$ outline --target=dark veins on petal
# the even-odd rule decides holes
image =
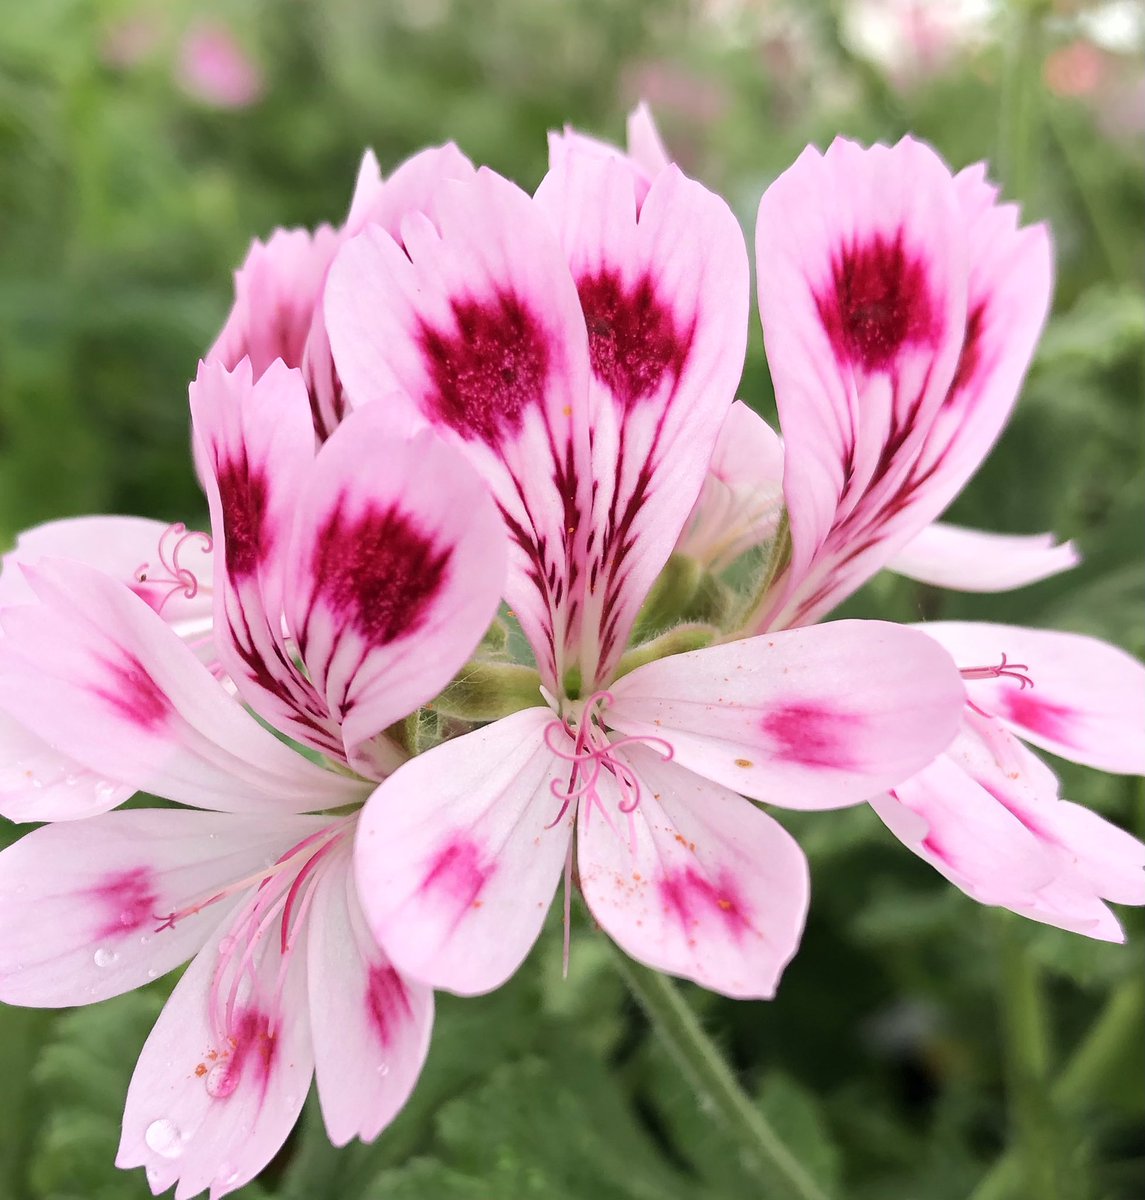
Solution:
[[[132,932],[146,925],[153,924],[158,902],[152,872],[146,867],[138,867],[111,875],[90,891],[91,898],[103,909],[103,922],[98,933],[98,937],[108,937]]]
[[[901,229],[891,240],[877,234],[865,243],[843,247],[832,260],[832,284],[814,299],[838,360],[873,372],[887,368],[904,345],[935,341],[938,330],[923,261],[910,255],[904,247]]]
[[[228,574],[232,580],[237,581],[252,576],[270,549],[267,543],[268,529],[266,521],[269,489],[265,471],[253,469],[244,451],[237,458],[218,465],[217,474],[223,517],[225,561]]]
[[[340,502],[334,510],[316,539],[312,568],[318,592],[339,620],[351,625],[370,646],[383,646],[418,629],[425,621],[432,600],[444,583],[452,551],[451,547],[437,548],[432,537],[421,531],[411,518],[393,504],[385,508],[370,506],[357,516],[347,517]]]
[[[454,299],[451,303],[456,330],[445,332],[422,323],[418,339],[427,362],[432,385],[428,400],[431,417],[449,426],[468,439],[478,439],[494,447],[519,433],[527,407],[541,403],[550,368],[550,346],[545,330],[527,306],[510,291],[497,291],[489,300]]]
[[[164,724],[173,709],[170,701],[139,660],[125,652],[125,662],[105,660],[104,665],[108,674],[106,685],[92,689],[93,693],[116,709],[118,713],[144,730],[154,731]]]
[[[372,965],[369,970],[365,1001],[369,1020],[382,1045],[387,1048],[396,1042],[399,1029],[412,1015],[412,1006],[402,978],[390,965]]]
[[[604,269],[595,274],[583,276],[577,285],[588,333],[590,361],[594,374],[627,409],[656,394],[666,374],[675,381],[681,373],[691,345],[691,331],[685,334],[678,330],[672,314],[659,300],[651,278],[645,274],[632,288],[625,288],[616,272]]]

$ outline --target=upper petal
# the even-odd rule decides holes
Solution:
[[[603,771],[598,781],[604,803],[610,805],[613,828],[583,802],[578,817],[578,874],[586,902],[598,923],[628,954],[654,968],[690,979],[721,993],[740,998],[771,998],[782,972],[798,947],[808,906],[809,882],[806,859],[791,835],[747,800],[661,757],[649,747],[631,746],[616,750],[615,757],[630,770],[639,787],[639,804],[627,817],[619,810],[620,796],[612,777]]]
[[[1107,771],[1145,775],[1145,666],[1123,651],[1103,641],[1083,635],[985,623],[932,622],[917,627],[943,644],[963,669],[1001,666],[1003,655],[1010,666],[1018,663],[1034,684],[1029,688],[1002,673],[996,678],[967,680],[968,695],[978,707],[1001,718],[1024,739],[1068,759]]]
[[[316,767],[257,723],[146,603],[116,581],[80,563],[45,559],[27,572],[41,603],[9,609],[2,616],[6,635],[0,642],[0,702],[38,736],[89,769],[118,782],[196,807],[238,811],[302,811],[345,804],[361,797],[362,783]]]
[[[1009,535],[992,533],[936,522],[927,526],[907,542],[886,564],[890,570],[924,583],[969,592],[1000,592],[1026,586],[1070,569],[1082,560],[1073,542],[1058,543],[1053,533],[1033,535]]]
[[[612,685],[613,702],[604,715],[609,725],[625,733],[669,742],[676,761],[696,773],[756,799],[792,808],[828,808],[858,802],[911,775],[945,748],[958,728],[965,693],[954,663],[908,629],[882,622],[845,621],[768,635],[671,656],[638,668]]]
[[[549,709],[527,709],[415,757],[380,786],[363,809],[356,846],[357,881],[363,910],[376,939],[403,974],[461,994],[478,994],[499,986],[518,968],[539,933],[567,854],[572,823],[552,789],[568,777],[569,767],[546,743],[544,730],[555,722]]]

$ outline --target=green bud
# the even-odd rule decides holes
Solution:
[[[668,656],[703,648],[713,643],[719,635],[719,630],[714,626],[703,624],[690,624],[678,626],[657,638],[630,649],[620,660],[614,677],[618,678],[646,664]]]
[[[519,664],[471,661],[427,708],[440,715],[471,721],[491,721],[543,703],[540,691],[540,676],[534,668]]]

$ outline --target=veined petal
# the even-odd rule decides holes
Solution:
[[[439,693],[473,651],[496,612],[504,583],[507,538],[484,483],[459,452],[425,430],[408,440],[390,436],[388,415],[380,404],[353,413],[323,446],[301,492],[293,498],[297,508],[289,559],[286,616],[298,653],[327,711],[339,717],[347,754]]]
[[[49,825],[33,831],[0,854],[0,997],[5,1003],[50,1007],[88,1004],[141,986],[189,959],[233,909],[233,899],[205,903],[231,884],[272,863],[283,851],[324,824],[318,817],[250,817],[165,810],[134,810],[103,815],[85,822]],[[198,905],[202,906],[167,925],[167,917]]]
[[[11,714],[0,711],[0,815],[14,822],[66,821],[89,817],[116,807],[133,795],[135,788],[115,782],[88,770],[76,760],[60,753],[50,744],[25,727]]]
[[[640,604],[670,553],[702,485],[720,428],[732,403],[742,369],[747,334],[748,264],[741,229],[725,203],[670,165],[659,172],[640,204],[630,167],[614,158],[572,149],[557,160],[537,191],[537,202],[555,224],[578,291],[587,329],[591,376],[589,394],[593,504],[590,526],[576,553],[583,554],[583,606],[570,623],[573,642],[580,644],[580,667],[586,685],[606,679],[623,649]]]
[[[199,807],[235,811],[295,812],[342,805],[362,798],[364,784],[316,766],[282,743],[249,715],[146,603],[109,577],[80,563],[45,559],[26,571],[41,603],[7,610],[2,617],[6,636],[0,641],[0,703],[38,736],[99,775],[166,798]]]
[[[967,592],[1002,592],[1032,584],[1076,566],[1082,560],[1072,541],[1059,544],[1052,533],[1032,535],[1007,535],[976,530],[937,522],[927,526],[907,542],[886,564],[888,569],[920,582]]]
[[[463,449],[489,483],[513,542],[507,597],[535,649],[542,676],[551,687],[561,675],[570,592],[581,583],[572,578],[574,538],[586,522],[590,482],[586,468],[588,420],[585,403],[588,365],[587,337],[575,286],[549,225],[532,200],[508,181],[483,168],[470,182],[448,181],[437,191],[430,216],[412,215],[401,226],[401,244],[377,227],[368,228],[341,251],[332,268],[325,299],[327,323],[336,364],[354,404],[380,400],[396,390],[407,394],[432,426]]]
[[[740,796],[660,757],[651,747],[631,746],[613,752],[616,759],[630,770],[639,787],[639,803],[629,815],[620,811],[621,795],[612,777],[603,771],[598,782],[602,802],[611,808],[612,827],[583,802],[578,815],[578,873],[586,902],[598,923],[628,954],[642,962],[735,998],[770,998],[775,992],[781,973],[798,948],[810,896],[807,862],[796,842],[778,823]]]
[[[677,542],[676,551],[706,564],[713,571],[723,570],[749,548],[763,543],[775,536],[783,507],[783,443],[767,423],[744,403],[736,400],[725,417],[701,492]]]
[[[995,666],[1019,664],[1034,686],[1028,687],[1003,673],[995,678],[969,678],[967,684],[968,697],[980,708],[1001,718],[1021,737],[1064,758],[1108,771],[1130,774],[1145,774],[1145,666],[1123,651],[1100,640],[1083,635],[985,623],[936,622],[915,626],[944,645],[962,669]]]
[[[129,1087],[116,1165],[122,1168],[145,1166],[150,1187],[156,1196],[176,1183],[175,1200],[188,1200],[209,1187],[212,1200],[232,1192],[256,1176],[280,1149],[300,1113],[313,1073],[304,952],[294,954],[284,974],[276,938],[262,939],[236,998],[233,1028],[223,1032],[213,1027],[211,991],[226,929],[222,927],[200,951],[173,992],[143,1048]]]
[[[662,739],[671,745],[675,761],[696,773],[750,797],[785,807],[804,809],[831,808],[862,801],[915,773],[945,748],[957,732],[966,693],[953,662],[903,627],[881,622],[843,621],[744,640],[673,656],[640,667],[611,686],[613,700],[603,716],[612,728],[637,737]]]
[[[460,994],[479,994],[499,986],[517,970],[539,933],[565,861],[571,835],[572,816],[561,817],[561,801],[552,791],[567,780],[570,766],[547,746],[545,729],[555,723],[549,709],[527,709],[415,757],[380,786],[362,812],[356,844],[356,872],[362,908],[378,942],[403,974]]]
[[[309,919],[308,975],[311,1022],[319,1098],[328,1135],[337,1147],[356,1137],[369,1142],[394,1118],[413,1090],[428,1051],[433,1019],[433,991],[400,975],[377,946],[365,924],[352,875],[349,847],[339,847],[315,884]]]
[[[759,209],[756,244],[760,311],[786,448],[785,487],[792,541],[791,567],[763,614],[762,627],[809,621],[878,567],[867,563],[884,508],[898,496],[954,377],[966,322],[966,242],[958,198],[949,170],[929,148],[906,137],[894,147],[863,148],[838,138],[824,156],[811,147],[765,193]]]
[[[215,626],[221,660],[245,700],[274,727],[335,758],[344,756],[340,732],[321,695],[297,668],[284,641],[282,623],[290,534],[300,491],[314,463],[315,441],[306,389],[300,373],[275,363],[255,383],[248,363],[242,363],[230,374],[217,364],[204,363],[191,389],[191,410],[215,535],[216,575]]]

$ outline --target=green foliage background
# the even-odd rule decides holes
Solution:
[[[917,55],[896,75],[859,56],[847,34],[855,12],[826,0],[728,2],[613,0],[258,0],[230,4],[41,0],[5,6],[0,24],[0,541],[43,519],[96,510],[205,521],[187,450],[186,384],[229,307],[230,274],[255,233],[342,217],[363,146],[372,144],[387,171],[420,145],[448,140],[531,188],[545,170],[545,130],[567,123],[620,140],[625,110],[644,92],[685,168],[727,195],[750,231],[759,194],[808,141],[894,139],[909,130],[933,142],[956,168],[982,157],[1029,218],[1049,218],[1057,247],[1056,307],[1017,413],[994,455],[950,513],[959,522],[1009,532],[1052,530],[1078,540],[1087,560],[1075,573],[1005,597],[958,597],[880,578],[847,606],[851,615],[972,617],[1089,631],[1141,654],[1142,370],[1145,353],[1141,144],[1121,92],[1142,82],[1140,55],[1103,55],[1107,77],[1090,97],[1072,97],[1046,86],[1063,51],[1083,35],[1084,3],[1000,3],[982,41],[928,74]],[[756,1099],[830,1194],[864,1200],[1128,1199],[1140,1195],[1145,1163],[1140,913],[1125,912],[1129,947],[1106,946],[980,909],[900,848],[867,810],[787,819],[811,857],[815,895],[806,939],[775,1003],[737,1003],[685,989]],[[444,996],[429,1066],[412,1103],[375,1146],[330,1150],[314,1108],[262,1180],[242,1196],[355,1200],[714,1200],[786,1194],[754,1169],[686,1085],[626,994],[601,938],[585,924],[575,930],[571,977],[561,981],[557,930],[501,993],[464,1003]],[[127,1200],[149,1194],[143,1176],[112,1168],[125,1083],[168,984],[146,992],[66,1014],[0,1009],[0,1200]],[[212,15],[225,18],[266,73],[266,96],[245,110],[214,109],[181,91],[171,65],[181,31]],[[1059,764],[1068,794],[1142,834],[1141,784]],[[155,44],[137,64],[113,66],[106,47],[114,29],[142,15],[155,24]],[[768,413],[773,407],[757,329],[742,393]]]

